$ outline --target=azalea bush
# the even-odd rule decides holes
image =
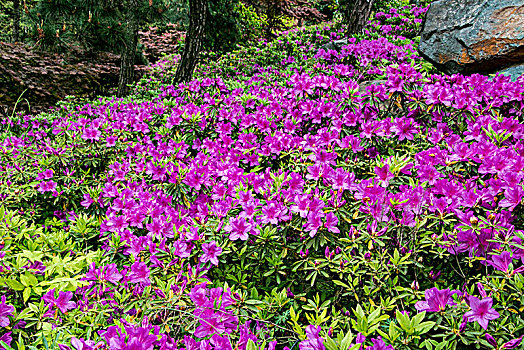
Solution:
[[[56,348],[63,350],[110,349],[368,349],[512,349],[521,347],[524,330],[524,245],[523,208],[524,130],[522,126],[524,77],[514,82],[503,76],[435,75],[416,53],[416,42],[401,34],[416,27],[427,8],[413,6],[393,11],[407,26],[383,30],[389,23],[371,21],[366,35],[352,38],[339,50],[326,49],[325,43],[342,38],[343,28],[329,24],[284,32],[274,41],[260,40],[256,46],[217,58],[210,53],[192,82],[175,86],[170,84],[178,56],[161,58],[128,99],[102,98],[82,104],[65,101],[52,111],[35,116],[19,114],[2,120],[1,165],[0,256],[2,298],[0,305],[0,342],[5,349]]]

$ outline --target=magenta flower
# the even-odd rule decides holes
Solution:
[[[75,350],[94,350],[95,348],[95,344],[93,341],[80,339],[73,337],[71,339],[71,344]],[[71,348],[63,346],[64,349],[60,348],[62,350],[71,350],[69,349]]]
[[[51,179],[53,176],[54,175],[53,171],[54,170],[48,169],[41,173],[38,173],[36,180],[44,180]]]
[[[286,215],[288,210],[282,204],[275,201],[270,201],[266,205],[262,207],[261,212],[262,210],[262,214],[260,217],[260,221],[262,224],[266,224],[270,223],[276,225],[277,225],[279,221],[287,221],[290,216]]]
[[[295,200],[296,204],[291,206],[290,209],[292,212],[297,213],[303,218],[306,218],[309,210],[309,195],[305,194],[301,195],[296,195]]]
[[[106,141],[106,147],[111,147],[115,146],[117,138],[116,136],[110,135],[111,136],[107,136]]]
[[[397,118],[391,130],[399,137],[399,142],[405,139],[412,140],[414,139],[414,134],[418,133],[416,127],[415,129],[416,124],[412,118]]]
[[[33,270],[33,273],[41,275],[43,275],[45,270],[46,270],[46,266],[43,263],[39,261],[34,261],[36,262],[33,262],[24,266],[24,268],[28,269],[29,270]]]
[[[200,262],[205,263],[209,261],[210,262],[214,265],[218,265],[218,256],[222,253],[222,249],[218,246],[217,246],[215,241],[211,241],[210,243],[204,243],[202,246],[203,254],[200,258]]]
[[[110,264],[101,268],[96,268],[96,263],[91,263],[90,268],[86,275],[82,280],[93,281],[106,282],[110,282],[116,285],[120,281],[123,276],[119,272],[115,264]]]
[[[11,334],[11,332],[8,332],[0,336],[0,340],[9,346],[11,346],[12,339]],[[3,347],[0,347],[0,349],[3,349]]]
[[[101,134],[100,130],[91,126],[91,127],[85,129],[84,134],[83,132],[82,138],[85,140],[99,140],[101,135]]]
[[[55,191],[54,190],[56,189],[57,183],[53,181],[49,181],[45,182],[41,182],[39,186],[38,191],[42,193]]]
[[[198,315],[201,321],[199,326],[195,329],[194,336],[200,338],[204,338],[212,334],[217,333],[223,333],[225,330],[225,325],[217,316],[212,310],[207,309]]]
[[[381,336],[379,336],[379,337],[375,339],[371,339],[371,341],[373,344],[373,346],[369,347],[367,347],[367,350],[394,350],[393,346],[391,345],[387,345],[383,340]]]
[[[131,267],[129,276],[129,282],[132,283],[142,283],[147,286],[148,285],[150,285],[149,274],[150,276],[150,271],[145,262],[135,262]]]
[[[495,339],[488,333],[486,333],[485,336],[486,339],[489,344],[495,348],[499,347],[498,346],[498,345]]]
[[[72,292],[66,292],[60,291],[58,297],[59,298],[55,298],[55,289],[53,288],[46,293],[42,298],[51,308],[55,306],[63,313],[66,313],[67,311],[76,307],[76,303],[71,301],[73,294]]]
[[[389,183],[390,180],[394,178],[394,174],[390,172],[390,169],[389,164],[386,164],[382,167],[380,167],[376,166],[374,170],[375,170],[375,174],[377,175],[377,179],[387,187]]]
[[[317,164],[310,166],[307,168],[308,174],[306,175],[306,179],[313,180],[318,180],[322,175],[323,169],[322,165],[318,164]]]
[[[517,338],[509,341],[502,345],[504,346],[500,347],[503,349],[513,349],[518,347],[522,341],[522,340],[524,336],[519,337],[521,338]]]
[[[499,204],[500,207],[507,208],[511,211],[520,203],[524,195],[524,192],[520,186],[515,186],[517,187],[512,187],[505,190],[505,198],[500,201]]]
[[[469,304],[472,310],[467,312],[463,316],[467,317],[469,322],[477,321],[481,325],[486,331],[489,321],[499,318],[500,316],[498,312],[492,308],[493,301],[492,298],[488,297],[481,300],[473,296],[469,296]]]
[[[5,295],[1,297],[0,308],[0,327],[5,327],[9,326],[10,322],[9,320],[9,316],[13,316],[13,314],[15,310],[14,306],[6,304],[6,299]]]
[[[339,221],[337,216],[335,216],[332,212],[328,212],[325,217],[325,227],[331,232],[336,233],[340,233],[340,231],[337,227]]]
[[[492,261],[487,262],[497,270],[505,272],[508,272],[509,266],[512,262],[513,258],[512,259],[512,254],[509,252],[505,251],[498,255],[491,255]]]
[[[56,299],[55,303],[58,308],[62,313],[66,313],[67,311],[76,307],[76,303],[71,301],[73,294],[72,292],[64,292],[60,291],[59,294],[58,298]]]
[[[80,202],[81,205],[87,209],[93,203],[94,203],[93,199],[91,198],[89,194],[83,194],[83,201]]]
[[[306,333],[307,339],[299,343],[299,350],[325,350],[325,347],[323,343],[323,339],[319,335],[321,328],[322,327],[310,325],[306,327]]]
[[[322,217],[323,213],[318,211],[311,211],[308,215],[306,224],[304,224],[305,230],[309,232],[310,237],[314,237],[318,231],[319,228],[322,227]]]
[[[230,224],[225,226],[224,229],[226,232],[230,232],[229,238],[232,240],[236,240],[240,239],[244,241],[248,239],[249,235],[253,228],[252,224],[246,222],[245,218],[233,218],[230,220]]]
[[[457,293],[459,291],[449,289],[439,290],[435,287],[425,290],[425,301],[420,301],[415,304],[415,308],[420,312],[424,311],[433,312],[439,312],[444,310],[448,304],[453,305],[457,304],[452,300],[452,295]]]

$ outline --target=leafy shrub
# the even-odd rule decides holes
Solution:
[[[139,31],[140,44],[143,46],[144,50],[143,56],[147,59],[149,63],[154,63],[158,61],[158,59],[165,55],[169,55],[177,52],[180,46],[180,41],[183,41],[185,34],[181,31],[178,28],[175,24],[169,24],[162,26],[164,28],[156,27],[149,27],[147,31]]]
[[[3,129],[1,181],[6,220],[0,231],[6,244],[0,254],[8,276],[0,309],[3,341],[20,350],[26,344],[71,348],[250,349],[390,349],[517,348],[523,339],[524,235],[522,204],[524,77],[515,83],[503,76],[430,75],[410,39],[383,27],[389,24],[370,25],[366,34],[349,40],[338,52],[323,45],[342,36],[343,28],[320,26],[286,31],[273,41],[264,41],[201,66],[194,82],[170,86],[174,57],[167,57],[156,64],[152,75],[141,80],[133,97],[125,99],[107,98],[80,105],[66,104],[44,116],[22,116],[6,120]],[[19,270],[18,257],[32,250],[43,254],[44,272],[78,259],[68,271],[30,276]],[[423,15],[424,9],[414,8],[398,16],[413,19]],[[28,314],[32,321],[22,329],[16,325]],[[416,31],[417,22],[405,26]]]

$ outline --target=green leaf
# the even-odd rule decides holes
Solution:
[[[341,341],[340,350],[348,350],[350,345],[351,345],[353,338],[353,334],[352,336],[351,330],[349,330]]]
[[[402,328],[403,329],[407,332],[409,333],[411,327],[411,323],[409,319],[409,316],[407,315],[402,314],[398,309],[396,312],[396,318]]]
[[[421,312],[415,315],[411,321],[411,325],[413,328],[417,329],[417,327],[424,318],[425,316],[425,311],[423,312]]]
[[[247,342],[246,350],[258,350],[258,349],[253,341],[254,340],[249,339],[248,344]]]
[[[440,350],[447,346],[449,342],[447,341],[443,341],[439,343],[435,348],[435,350]]]
[[[435,324],[435,322],[431,321],[427,321],[418,325],[415,330],[420,335],[425,333],[432,329]]]
[[[14,348],[12,348],[5,343],[4,341],[0,340],[0,344],[3,348],[4,349],[11,350]]]
[[[19,333],[19,335],[17,343],[18,350],[25,350],[25,345],[23,341],[22,334],[23,333]]]
[[[34,286],[38,284],[38,281],[34,275],[29,272],[27,272],[23,275],[21,275],[21,281],[24,286],[29,287]]]
[[[25,288],[23,292],[23,296],[24,302],[27,302],[31,294],[31,289],[32,288],[28,287],[26,288]]]
[[[327,350],[339,350],[336,343],[331,338],[327,337],[324,340],[324,344]]]
[[[8,286],[12,289],[16,291],[20,291],[24,290],[25,286],[16,280],[12,280],[10,279],[5,281]]]

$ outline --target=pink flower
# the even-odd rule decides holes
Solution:
[[[332,212],[328,212],[325,217],[325,227],[330,231],[334,233],[340,233],[340,231],[337,227],[339,221],[337,217]]]
[[[244,218],[233,218],[230,220],[230,224],[225,226],[224,229],[226,232],[230,232],[229,238],[232,240],[236,240],[240,239],[244,241],[248,239],[249,233],[253,230],[253,225],[249,223],[248,224]]]
[[[321,328],[322,327],[310,325],[306,327],[306,333],[307,339],[303,341],[299,344],[299,350],[325,350],[325,347],[323,343],[323,339],[319,335]]]
[[[512,262],[513,259],[510,252],[505,251],[498,255],[491,255],[492,261],[487,262],[489,263],[489,264],[499,271],[508,272],[509,266]]]
[[[53,176],[54,175],[53,170],[49,169],[48,169],[41,173],[38,173],[36,180],[42,180],[51,179]]]
[[[83,194],[83,201],[80,202],[81,205],[86,208],[90,208],[88,207],[93,203],[94,203],[93,199],[91,198],[89,194]]]
[[[62,313],[66,313],[67,311],[76,307],[76,303],[71,301],[73,294],[72,292],[66,292],[60,291],[58,297],[59,298],[55,298],[55,289],[53,288],[46,293],[42,298],[50,307],[56,306]]]
[[[110,135],[111,136],[107,136],[106,141],[106,147],[111,147],[115,146],[117,138],[116,136]]]
[[[62,313],[66,313],[67,311],[76,307],[76,303],[71,301],[73,294],[72,292],[64,292],[60,291],[59,294],[58,298],[55,300],[55,304]]]
[[[481,300],[473,296],[469,296],[469,303],[472,310],[467,312],[463,316],[467,317],[469,322],[477,321],[483,329],[487,330],[488,322],[492,320],[496,319],[500,317],[499,313],[492,308],[493,303],[492,298],[488,297]]]
[[[447,289],[439,290],[435,287],[425,290],[425,301],[420,301],[415,304],[415,308],[420,312],[425,311],[432,312],[436,312],[443,311],[447,305],[455,305],[455,304],[452,298],[452,295],[457,293],[457,291]]]
[[[202,249],[204,254],[200,257],[200,262],[205,263],[209,261],[210,262],[214,265],[218,265],[218,256],[222,253],[222,249],[218,246],[217,246],[215,241],[211,241],[210,243],[205,243],[202,245]]]
[[[4,342],[5,343],[9,346],[11,346],[12,339],[11,334],[11,332],[8,332],[0,336],[0,341]],[[2,345],[1,347],[0,345],[0,349],[3,349]]]
[[[5,295],[1,297],[0,310],[0,327],[5,327],[9,326],[10,322],[9,320],[9,316],[14,316],[11,314],[13,314],[15,310],[13,306],[11,305],[7,305],[6,303],[6,299]]]
[[[500,207],[507,208],[511,211],[520,203],[524,195],[524,190],[523,192],[522,188],[517,186],[518,187],[515,187],[509,188],[505,190],[505,198],[500,201],[499,204]]]
[[[418,133],[416,126],[412,118],[396,118],[395,123],[391,129],[399,138],[399,142],[405,139],[412,140],[414,139],[414,134]]]
[[[503,343],[502,349],[513,349],[518,347],[522,341],[522,340],[524,336],[520,336],[522,337],[511,340],[504,344]]]
[[[388,185],[390,180],[394,178],[393,172],[391,174],[389,164],[386,164],[382,167],[375,166],[375,173],[377,176],[378,180],[386,186]]]
[[[52,181],[48,181],[46,182],[41,182],[39,186],[38,191],[42,193],[55,191],[57,184],[56,182]]]
[[[84,134],[83,132],[82,138],[85,140],[99,140],[101,135],[101,134],[100,130],[91,126],[91,127],[85,129]]]
[[[131,271],[129,275],[129,282],[132,283],[142,283],[145,285],[150,285],[149,274],[150,276],[150,271],[145,262],[135,262],[131,267]]]

